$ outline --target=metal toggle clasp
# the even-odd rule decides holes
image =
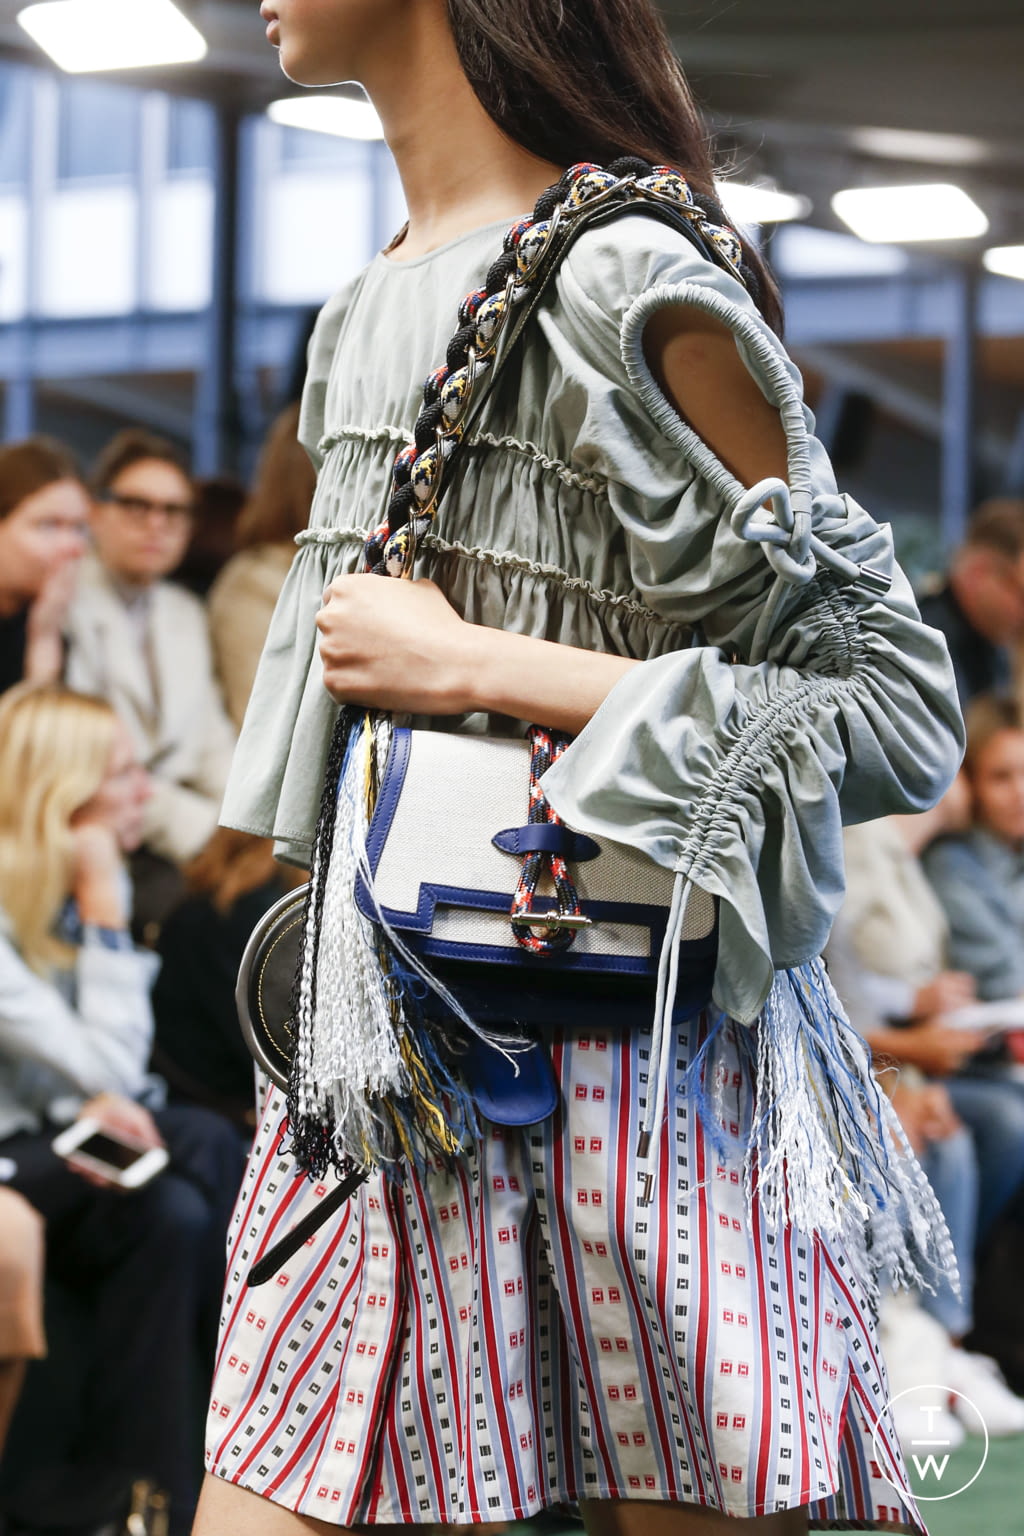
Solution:
[[[511,920],[514,925],[522,924],[531,927],[577,930],[593,926],[593,920],[588,916],[581,914],[560,913],[556,909],[546,913],[516,914]]]

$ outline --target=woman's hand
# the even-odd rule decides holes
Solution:
[[[104,820],[79,815],[72,822],[74,849],[73,891],[82,922],[115,929],[123,928],[127,925],[126,886],[122,871],[122,857],[116,831]]]
[[[317,619],[325,685],[336,701],[402,713],[442,715],[486,710],[577,734],[634,661],[467,622],[460,618],[434,583],[357,575],[340,576],[331,583]]]
[[[975,978],[968,973],[953,971],[943,971],[929,983],[919,988],[916,992],[911,1015],[912,1019],[922,1019],[955,1011],[976,1001],[977,996]]]
[[[116,1136],[120,1135],[149,1149],[164,1146],[164,1141],[150,1112],[141,1105],[123,1095],[111,1092],[102,1092],[86,1103],[80,1113],[80,1118],[88,1117],[95,1120],[106,1130]]]
[[[914,1086],[898,1083],[892,1094],[892,1103],[913,1150],[919,1155],[925,1150],[928,1143],[943,1140],[956,1133],[961,1126],[947,1091],[939,1083]]]
[[[125,1139],[148,1149],[164,1146],[164,1141],[150,1113],[142,1106],[119,1094],[104,1092],[85,1103],[78,1117],[92,1119],[116,1139]],[[98,1188],[121,1188],[117,1184],[92,1168],[76,1163],[73,1152],[68,1159],[69,1166],[87,1182]]]
[[[79,562],[77,556],[65,560],[50,573],[28,611],[24,676],[25,681],[42,685],[56,681],[61,672],[64,656],[63,625],[77,585]]]
[[[472,709],[470,681],[474,636],[485,637],[488,632],[461,620],[434,582],[380,578],[363,574],[339,576],[330,584],[317,619],[325,686],[336,701],[403,713],[447,715]]]
[[[953,1075],[975,1054],[987,1044],[992,1032],[953,1028],[943,1023],[940,1017],[893,1032],[897,1042],[892,1050],[898,1059],[911,1063],[929,1075],[939,1077]]]

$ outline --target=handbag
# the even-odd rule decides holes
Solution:
[[[464,963],[504,967],[533,978],[551,971],[636,979],[652,990],[672,896],[673,874],[625,844],[578,835],[556,818],[537,794],[533,744],[527,740],[463,735],[395,727],[367,835],[368,871],[356,881],[356,903],[366,918],[384,925],[427,962]],[[688,961],[714,960],[715,906],[712,896],[695,891],[681,940]],[[524,894],[523,861],[537,859],[538,873]],[[559,883],[549,869],[561,861],[567,878]],[[548,948],[563,933],[572,942]],[[507,988],[514,978],[503,974],[498,985]],[[540,931],[541,944],[522,942]],[[546,814],[523,820],[541,806]]]
[[[382,924],[438,975],[479,1022],[492,1026],[549,1024],[564,1015],[564,999],[585,995],[591,1022],[617,1024],[649,1019],[673,887],[673,874],[627,845],[574,833],[555,818],[524,822],[522,817],[539,803],[531,793],[531,744],[523,739],[476,736],[397,727],[393,733],[367,837],[368,870],[356,879],[355,902],[365,918]],[[308,886],[283,896],[265,915],[249,940],[240,968],[236,999],[244,1039],[262,1071],[279,1086],[287,1089],[294,1050],[292,991],[301,945]],[[707,1002],[717,949],[716,903],[709,894],[694,889],[679,943],[682,976],[676,1005],[687,1014]],[[520,911],[519,924],[546,935],[569,932],[573,943],[556,950],[520,943],[510,918],[526,855],[539,854],[566,862],[576,896],[573,912],[558,911],[553,880],[539,879],[528,911]]]

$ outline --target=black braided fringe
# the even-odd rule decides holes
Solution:
[[[362,727],[365,713],[346,705],[338,714],[330,740],[310,868],[319,868],[320,875],[315,892],[311,881],[308,887],[302,918],[302,935],[290,1003],[292,1020],[298,1019],[302,981],[307,962],[306,944],[312,945],[308,960],[311,979],[311,1008],[315,1018],[319,949],[327,871],[333,850],[339,789],[350,740]],[[334,1125],[328,1121],[316,1121],[299,1113],[300,1061],[297,1051],[293,1057],[288,1092],[287,1145],[302,1169],[311,1177],[321,1178],[329,1167],[337,1163],[333,1140]],[[347,1162],[337,1170],[342,1177],[353,1171],[352,1163]],[[308,939],[310,915],[312,919],[312,937]]]

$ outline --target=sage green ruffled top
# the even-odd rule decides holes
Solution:
[[[891,534],[838,489],[801,397],[799,374],[737,280],[705,259],[682,234],[639,211],[581,234],[471,427],[462,466],[418,555],[417,573],[435,580],[466,620],[643,661],[624,676],[544,783],[552,803],[573,828],[630,843],[721,899],[716,1002],[742,1022],[756,1018],[777,968],[798,964],[821,951],[843,891],[841,824],[926,807],[945,790],[960,763],[962,728],[945,641],[920,623],[909,585],[894,561]],[[461,297],[479,284],[501,245],[503,224],[478,230],[426,256],[400,263],[379,255],[324,308],[312,339],[300,434],[320,473],[311,517],[275,612],[235,758],[222,815],[226,823],[278,839],[291,857],[302,859],[313,836],[326,751],[336,710],[322,684],[314,620],[326,585],[336,574],[359,569],[364,538],[383,520],[393,456],[411,436],[424,377],[443,361]],[[746,490],[687,427],[660,390],[643,356],[643,327],[659,306],[695,305],[732,328],[742,360],[782,415],[790,447],[789,491],[766,510],[760,495],[738,507]],[[521,722],[479,716],[421,721],[443,730],[523,731]]]

